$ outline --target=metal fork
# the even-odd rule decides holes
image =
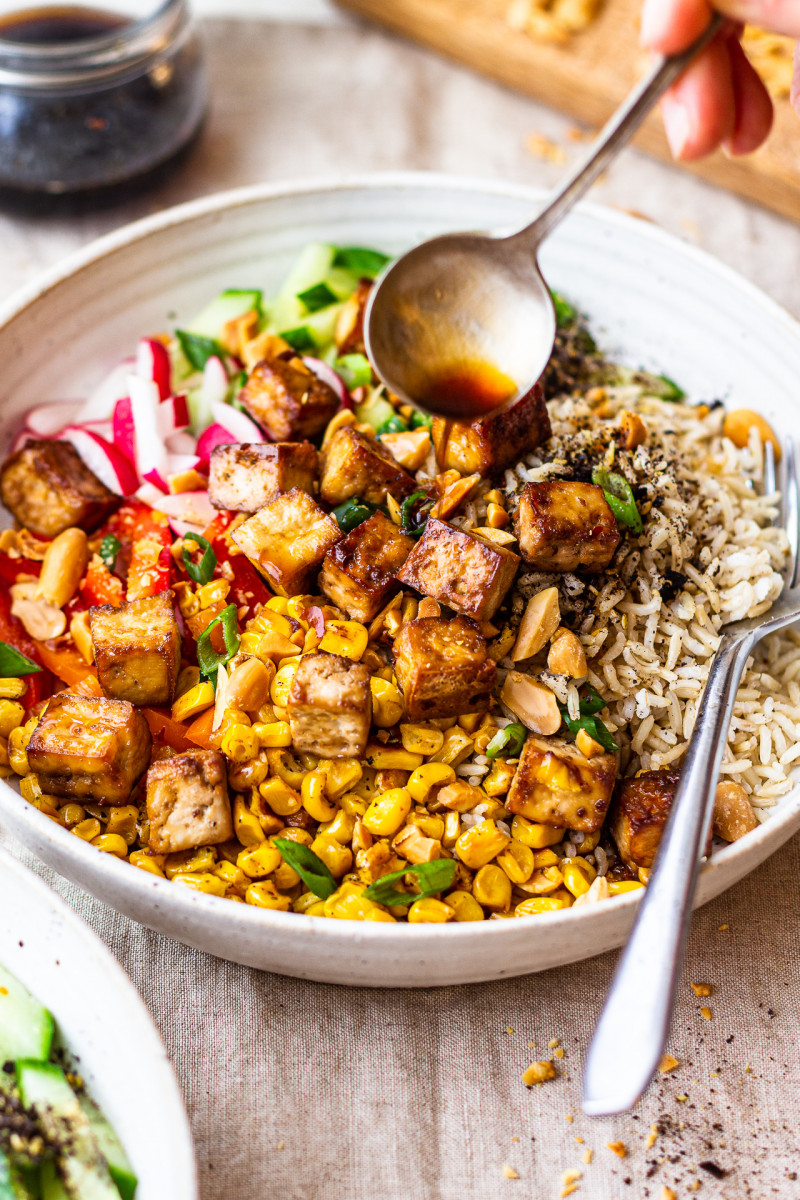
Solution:
[[[714,797],[726,738],[738,688],[748,657],[760,639],[800,620],[800,589],[797,585],[800,544],[800,498],[794,445],[787,440],[783,454],[783,482],[780,521],[787,533],[791,550],[780,598],[766,615],[726,625],[710,672],[658,852],[631,936],[622,954],[587,1057],[583,1083],[583,1110],[592,1117],[629,1111],[647,1087],[663,1053],[669,1031],[677,981],[681,971],[696,882],[712,818]],[[765,456],[764,491],[775,491],[775,467],[770,445]]]

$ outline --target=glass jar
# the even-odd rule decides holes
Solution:
[[[207,82],[198,37],[185,0],[163,0],[145,17],[125,15],[124,0],[108,0],[103,7],[91,3],[32,8],[0,0],[0,198],[85,196],[98,197],[115,192],[129,194],[132,184],[146,182],[179,155],[198,133],[207,107]]]

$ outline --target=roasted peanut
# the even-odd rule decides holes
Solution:
[[[555,674],[567,675],[573,678],[583,678],[587,673],[587,662],[584,649],[578,637],[570,630],[562,626],[558,628],[552,637],[547,661],[548,669]]]
[[[620,424],[620,430],[623,448],[629,450],[645,443],[647,439],[647,429],[641,418],[635,413],[625,410],[622,414]]]
[[[749,440],[750,430],[754,427],[758,429],[762,444],[769,442],[773,445],[776,461],[780,461],[781,453],[781,445],[776,435],[766,420],[759,414],[750,410],[743,409],[732,411],[726,414],[723,424],[723,434],[738,448],[743,448],[747,446]]]
[[[736,841],[757,827],[758,821],[746,792],[737,782],[725,781],[718,784],[714,800],[713,831],[715,835],[728,842]]]
[[[519,672],[511,671],[507,676],[501,691],[501,700],[519,719],[526,727],[535,733],[543,735],[551,735],[557,732],[561,724],[561,715],[555,695],[549,688],[535,680]]]
[[[85,532],[78,528],[69,528],[60,533],[50,544],[45,554],[34,598],[44,600],[60,609],[74,596],[88,563],[88,544]]]
[[[511,655],[514,661],[518,661],[529,658],[538,653],[554,634],[559,625],[560,615],[558,592],[554,586],[539,592],[528,601],[518,632],[516,641]]]
[[[575,739],[575,743],[577,747],[586,758],[591,758],[604,753],[604,748],[583,729],[579,729]]]
[[[239,708],[248,713],[254,713],[266,703],[269,698],[270,685],[274,674],[259,658],[249,658],[239,664],[230,675],[227,682],[226,707]]]

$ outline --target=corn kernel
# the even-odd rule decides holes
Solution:
[[[177,721],[187,720],[210,708],[215,703],[215,695],[213,685],[208,681],[203,681],[194,686],[174,701],[171,712],[172,718]]]
[[[236,795],[233,806],[233,823],[235,835],[240,844],[246,847],[254,846],[265,840],[265,834],[258,819],[247,807],[242,796]]]
[[[288,912],[292,906],[290,898],[279,893],[273,883],[269,881],[262,881],[251,884],[246,890],[244,899],[246,904],[277,911]]]
[[[497,858],[497,862],[506,874],[511,882],[518,885],[526,883],[533,873],[535,865],[534,852],[527,846],[513,838],[506,848]]]
[[[517,884],[520,889],[532,895],[542,895],[549,894],[561,887],[564,881],[560,868],[552,865],[542,868],[536,868],[526,882]]]
[[[348,844],[352,840],[356,822],[356,817],[340,808],[333,819],[321,825],[318,832],[334,838],[342,845]]]
[[[335,816],[336,807],[327,800],[325,793],[325,773],[321,770],[313,770],[306,775],[301,786],[302,805],[313,819],[322,822],[331,820]]]
[[[448,904],[433,897],[427,897],[415,901],[409,909],[407,918],[409,923],[444,923],[455,919],[455,912]]]
[[[286,748],[292,745],[291,730],[289,724],[283,721],[275,721],[275,722],[255,724],[252,728],[260,746],[264,748]]]
[[[216,875],[225,882],[227,889],[235,888],[243,892],[246,887],[249,883],[249,878],[236,864],[228,861],[224,861],[217,864],[213,869],[212,873]]]
[[[442,763],[430,763],[417,767],[412,773],[407,784],[407,788],[415,802],[419,804],[425,804],[429,802],[433,788],[437,789],[452,783],[456,780],[456,775],[454,770],[450,765]]]
[[[225,897],[227,886],[224,880],[210,872],[184,872],[175,876],[173,882],[205,894],[214,895],[218,897]]]
[[[200,847],[170,854],[166,857],[165,866],[165,872],[168,878],[173,879],[177,874],[188,873],[201,873],[212,870],[217,860],[217,853],[215,847]]]
[[[522,917],[557,911],[568,907],[561,898],[552,896],[538,896],[526,900],[516,905],[514,912],[515,916]]]
[[[313,840],[313,835],[306,830],[298,827],[287,827],[281,830],[279,837],[283,840],[292,841],[299,844],[310,846]],[[274,837],[269,840],[274,843]]]
[[[300,877],[298,873],[289,863],[282,861],[272,874],[271,879],[277,889],[283,892],[290,891],[300,883]]]
[[[483,788],[487,795],[494,797],[506,794],[516,773],[516,763],[511,763],[505,760],[497,760],[482,781]]]
[[[396,769],[413,771],[422,764],[422,755],[412,753],[396,746],[386,746],[377,741],[368,743],[364,757],[369,765],[379,770],[384,769]]]
[[[2,699],[0,703],[0,737],[9,738],[12,731],[20,727],[24,720],[25,712],[24,706],[14,700]]]
[[[88,818],[75,825],[70,831],[82,840],[89,842],[92,841],[102,833],[102,827],[100,821],[94,818]]]
[[[357,760],[351,759],[343,759],[339,760],[320,760],[319,769],[325,773],[325,791],[330,800],[335,801],[354,788],[362,778],[363,768]]]
[[[289,694],[297,667],[297,662],[291,662],[279,668],[272,682],[270,689],[270,694],[273,704],[283,707],[287,706]]]
[[[473,894],[476,900],[484,907],[501,910],[508,910],[511,904],[512,886],[510,878],[497,864],[488,864],[478,870],[473,883]]]
[[[362,822],[370,832],[377,836],[394,836],[405,822],[412,808],[412,797],[406,788],[397,788],[383,793],[370,803]]]
[[[354,791],[346,794],[339,799],[339,803],[343,812],[356,818],[362,818],[368,809],[368,801],[362,798],[358,793]]]
[[[265,877],[277,869],[283,861],[279,850],[269,842],[265,841],[256,845],[245,848],[238,855],[236,861],[236,867],[250,879],[256,879]]]
[[[445,898],[445,902],[454,911],[454,919],[458,922],[481,921],[485,919],[482,908],[473,895],[465,891],[455,891],[448,894]]]
[[[0,678],[0,696],[6,699],[15,700],[20,699],[25,693],[27,682],[22,678],[10,677]]]
[[[442,816],[430,814],[424,811],[412,812],[408,819],[408,823],[416,826],[427,837],[438,841],[442,840],[445,830],[445,822]]]
[[[139,813],[135,805],[114,806],[108,810],[108,819],[106,825],[106,833],[110,835],[120,835],[130,847],[136,839],[136,830]]]
[[[264,604],[264,610],[278,614],[285,615],[288,611],[288,601],[285,597],[273,596]],[[263,610],[260,616],[264,616]]]
[[[244,791],[252,787],[256,787],[266,779],[269,773],[268,763],[260,757],[241,764],[228,763],[228,785],[235,790]]]
[[[534,850],[539,850],[558,843],[563,840],[566,832],[562,829],[558,829],[529,821],[528,819],[518,815],[513,818],[512,827],[512,836]]]
[[[403,718],[405,710],[404,700],[402,694],[396,685],[384,679],[372,675],[370,682],[373,710],[373,723],[380,728],[390,728]]]
[[[420,724],[400,724],[401,741],[405,750],[427,756],[434,754],[442,748],[444,741],[444,735],[442,731],[434,727]]]
[[[296,790],[300,788],[306,771],[302,763],[285,749],[267,749],[266,754],[271,774],[280,778],[290,787]]]
[[[158,877],[165,878],[164,873],[158,864],[156,859],[140,849],[132,852],[128,860],[134,866]]]
[[[455,849],[458,856],[465,865],[473,869],[478,869],[489,863],[508,845],[510,838],[491,820],[483,820],[461,834],[456,843]]]
[[[459,765],[473,753],[475,747],[472,739],[459,726],[455,726],[446,732],[441,748],[430,756],[431,762],[441,762],[455,767]]]
[[[29,765],[26,750],[34,729],[27,730],[30,722],[23,726],[13,730],[8,737],[8,752],[9,764],[16,774],[23,776],[29,773]]]
[[[221,741],[221,750],[230,760],[236,763],[242,763],[252,760],[257,756],[260,745],[259,739],[255,731],[247,725],[236,723],[223,734]]]
[[[642,889],[645,885],[639,881],[627,880],[608,880],[609,893],[613,896],[618,895]]]
[[[257,787],[259,794],[276,815],[282,817],[292,816],[299,812],[303,805],[303,799],[301,794],[292,788],[280,777],[267,779]]]
[[[560,868],[563,878],[564,885],[571,894],[575,897],[585,894],[596,876],[596,872],[592,865],[584,859],[576,857],[561,859]]]
[[[355,892],[344,890],[351,885],[345,884],[329,897],[324,903],[323,910],[326,917],[337,919],[344,919],[395,923],[395,918],[375,904],[368,900],[364,900],[360,893],[363,889],[363,885],[354,885],[359,889]]]
[[[128,844],[124,838],[118,834],[110,833],[105,833],[93,838],[91,844],[101,851],[115,855],[120,858],[126,859],[128,851]]]
[[[367,647],[368,641],[368,631],[366,626],[356,621],[345,621],[331,620],[326,623],[325,633],[320,643],[320,651],[340,655],[352,661],[359,661]]]
[[[353,863],[353,855],[351,850],[337,841],[334,837],[326,834],[318,834],[311,846],[311,850],[323,861],[335,878],[341,878],[351,867]]]
[[[552,849],[544,849],[533,851],[534,865],[535,870],[557,865],[559,861],[557,854]]]
[[[59,811],[62,819],[66,827],[70,828],[78,824],[85,819],[86,814],[84,809],[81,805],[74,803],[67,803]],[[21,782],[25,783],[25,779]]]

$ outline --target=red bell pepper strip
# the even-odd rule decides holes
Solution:
[[[148,510],[148,518],[140,521],[134,528],[130,560],[128,568],[126,598],[132,600],[153,596],[169,588],[173,561],[171,553],[172,537],[166,516],[153,510]]]
[[[187,737],[187,732],[190,727],[184,723],[174,720],[168,710],[146,707],[140,710],[149,725],[155,745],[166,745],[180,752],[196,748],[196,744]]]
[[[221,511],[202,534],[212,547],[217,558],[216,577],[226,579],[231,584],[227,603],[235,603],[239,612],[240,627],[244,626],[273,595],[256,569],[226,532],[238,514],[228,511]]]
[[[5,587],[0,586],[0,640],[14,647],[40,666],[46,666],[40,650],[40,645],[29,636],[21,622],[11,614],[11,599]],[[53,680],[49,670],[44,670],[24,677],[27,687],[21,701],[28,710],[52,694]]]
[[[0,580],[9,585],[16,583],[21,576],[39,576],[42,566],[41,561],[9,556],[6,552],[0,552]]]
[[[111,573],[106,565],[99,556],[95,554],[91,558],[85,575],[79,586],[79,593],[85,607],[108,605],[118,607],[122,605],[124,597],[124,588],[120,579]]]

